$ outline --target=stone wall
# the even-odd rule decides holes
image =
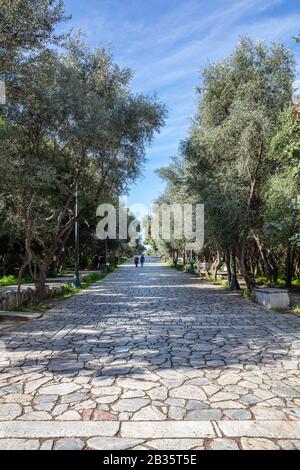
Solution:
[[[13,306],[17,305],[17,289],[13,287],[10,291],[9,289],[4,292],[0,292],[0,311],[6,311],[10,310]],[[25,306],[31,304],[35,303],[37,301],[35,288],[29,288],[21,290],[21,300],[20,304]],[[47,298],[55,297],[56,295],[64,293],[65,289],[63,285],[61,286],[46,286]]]

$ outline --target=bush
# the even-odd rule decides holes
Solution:
[[[291,312],[292,311],[294,313],[300,313],[300,307],[299,306],[292,308]]]
[[[8,286],[17,285],[18,281],[18,280],[17,276],[13,275],[8,275],[1,278],[0,279],[0,287],[4,287]],[[32,283],[33,281],[33,280],[30,274],[26,274],[21,280],[22,284]]]
[[[8,275],[1,278],[0,279],[0,286],[6,287],[5,286],[15,285],[17,284],[17,280],[16,276],[10,275]]]
[[[268,284],[268,280],[267,277],[263,276],[260,276],[256,277],[256,280],[258,284]]]
[[[246,289],[244,290],[243,291],[243,296],[246,300],[247,299],[253,300],[254,296],[253,298],[253,294],[251,290],[250,289]]]

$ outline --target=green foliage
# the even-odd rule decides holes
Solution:
[[[100,47],[91,50],[77,37],[71,37],[64,41],[63,49],[52,45],[61,46],[62,37],[57,37],[55,33],[57,25],[65,20],[62,1],[58,0],[17,1],[11,0],[1,11],[0,21],[1,43],[5,45],[1,50],[1,68],[0,79],[6,80],[7,104],[1,108],[0,125],[0,179],[0,217],[0,242],[5,239],[6,255],[8,243],[20,243],[19,258],[16,263],[20,268],[20,276],[31,265],[38,294],[41,298],[45,290],[45,278],[50,270],[54,275],[72,253],[68,241],[73,233],[75,221],[75,189],[79,188],[79,220],[89,234],[95,241],[96,208],[100,202],[116,201],[118,195],[123,194],[140,175],[145,161],[146,148],[163,125],[166,117],[166,109],[156,96],[152,97],[134,93],[131,88],[132,71],[115,64],[111,52]],[[113,247],[112,256],[126,253],[128,241]],[[90,264],[94,252],[82,253],[83,266]],[[86,236],[86,246],[93,246]],[[15,240],[10,240],[10,234],[16,234]],[[6,261],[0,268],[4,272]]]
[[[165,202],[175,201],[201,203],[205,205],[205,247],[197,256],[212,261],[218,260],[220,253],[227,258],[235,254],[238,260],[238,266],[250,291],[255,287],[254,273],[250,269],[253,265],[253,254],[270,278],[275,278],[287,243],[296,244],[299,235],[298,218],[294,202],[298,188],[299,160],[299,121],[293,118],[289,108],[292,98],[295,63],[293,55],[280,44],[268,45],[262,42],[256,43],[248,38],[243,38],[230,56],[216,63],[210,64],[202,71],[202,86],[198,88],[198,110],[187,138],[180,146],[180,160],[176,159],[159,173],[167,182],[167,188],[161,199]],[[166,242],[160,251],[168,254],[182,248],[172,241],[170,246]]]
[[[0,279],[0,286],[8,286],[17,284],[17,278],[15,276],[11,275],[8,275],[1,278]]]
[[[101,280],[102,279],[109,273],[114,271],[114,268],[109,266],[106,270],[100,273],[94,273],[87,275],[84,276],[82,282],[82,287],[85,288],[94,283]]]
[[[266,276],[257,276],[256,279],[257,283],[260,284],[267,284],[268,282],[268,280]]]
[[[215,279],[214,276],[208,275],[206,275],[203,279],[206,281],[212,282],[214,285],[218,285],[223,287],[225,289],[229,289],[229,286],[228,281],[226,281],[222,279]]]
[[[64,14],[62,0],[0,0],[0,22],[1,26],[0,31],[1,52],[0,59],[0,70],[8,69],[12,71],[17,64],[20,55],[25,54],[33,56],[44,46],[49,43],[54,43],[58,44],[64,37],[55,34],[56,25],[68,19]]]
[[[77,294],[80,293],[81,289],[80,288],[76,288],[71,285],[72,284],[66,283],[68,284],[64,284],[64,292],[63,292],[57,296],[60,297],[61,297],[66,299],[72,297],[72,296]]]
[[[245,299],[252,300],[254,299],[253,292],[251,290],[247,289],[246,289],[244,290],[243,291],[243,296]]]
[[[296,306],[298,307],[295,307],[291,309],[292,313],[300,313],[300,307]]]
[[[73,283],[68,283],[64,285],[64,291],[60,296],[64,298],[68,298],[79,293],[83,290],[87,288],[91,285],[101,280],[107,276],[110,273],[114,272],[116,268],[115,266],[108,266],[105,270],[105,271],[97,273],[90,273],[92,274],[82,276],[81,284],[81,288],[76,288],[71,284]]]
[[[0,286],[2,287],[16,285],[18,284],[18,280],[16,276],[12,275],[7,275],[0,278]],[[26,275],[22,277],[21,283],[23,284],[32,283],[33,281],[31,275]]]

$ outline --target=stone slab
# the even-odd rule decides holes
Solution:
[[[0,431],[0,438],[60,438],[67,437],[89,437],[93,436],[98,437],[113,437],[118,433],[119,427],[119,423],[113,422],[84,422],[80,421],[69,422],[47,421],[28,421],[24,422],[18,421],[10,421],[8,422],[1,422]]]
[[[218,421],[218,426],[226,437],[255,437],[281,439],[300,439],[300,421],[251,421]]]
[[[283,289],[255,289],[255,300],[260,304],[265,306],[269,308],[287,308],[290,304],[290,300],[288,291]]]
[[[155,422],[125,422],[121,423],[121,436],[131,438],[144,438],[148,439],[171,438],[211,438],[216,437],[212,423],[208,421],[197,422],[193,421],[177,421],[159,422]]]

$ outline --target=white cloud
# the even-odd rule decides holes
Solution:
[[[87,39],[93,45],[100,43],[112,47],[116,60],[120,65],[129,66],[135,70],[134,89],[139,92],[152,93],[155,89],[161,98],[169,107],[169,118],[166,126],[147,152],[150,162],[147,166],[149,176],[151,170],[167,163],[168,156],[175,154],[180,140],[185,136],[195,109],[195,87],[200,81],[200,69],[210,61],[215,61],[231,53],[240,37],[247,35],[255,39],[263,39],[267,41],[283,41],[289,48],[295,44],[292,38],[300,28],[300,21],[296,5],[293,13],[293,8],[283,8],[290,2],[286,0],[214,0],[210,2],[203,0],[150,0],[143,2],[136,0],[89,0],[80,3],[81,14],[73,20],[74,27],[82,27],[88,31]],[[300,95],[300,79],[294,83]],[[66,0],[71,9],[74,0]],[[283,13],[279,14],[277,9],[280,5]],[[86,5],[92,5],[88,12]]]

